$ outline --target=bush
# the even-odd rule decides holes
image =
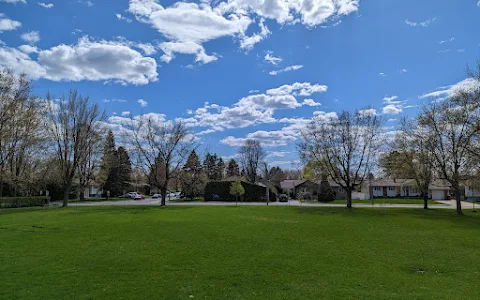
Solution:
[[[322,180],[320,184],[320,186],[318,194],[318,201],[323,202],[331,202],[335,200],[336,194],[331,187],[328,181],[326,180]]]
[[[47,197],[43,196],[41,197],[4,197],[0,198],[0,208],[16,208],[23,207],[44,206],[47,202]]]
[[[235,195],[230,194],[230,190],[232,182],[225,182],[210,182],[206,185],[205,190],[205,201],[222,201],[235,202]],[[240,197],[241,201],[246,202],[252,202],[265,201],[266,192],[265,187],[260,186],[245,182],[241,182],[242,185],[245,191],[244,195]],[[275,203],[276,199],[276,194],[270,189],[270,201]]]
[[[297,199],[300,200],[312,200],[313,198],[311,193],[309,192],[301,192],[297,194]]]

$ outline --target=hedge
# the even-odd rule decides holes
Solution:
[[[230,189],[232,182],[216,181],[218,182],[210,182],[206,185],[205,190],[204,196],[206,201],[215,201],[213,196],[218,195],[218,201],[236,202],[236,197],[230,194]],[[241,182],[241,183],[245,190],[245,194],[238,200],[245,202],[253,202],[266,201],[266,188],[261,186],[245,182]],[[275,203],[276,199],[276,195],[270,188],[270,201]]]
[[[0,198],[0,208],[12,208],[25,207],[40,206],[44,206],[47,202],[47,198],[43,196],[44,197],[4,197]]]

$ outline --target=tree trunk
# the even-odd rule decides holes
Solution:
[[[82,201],[85,199],[84,193],[84,189],[86,188],[80,187],[80,189],[79,200]]]
[[[457,214],[462,215],[463,215],[462,209],[461,206],[461,200],[460,187],[455,187],[454,190],[455,190],[456,206],[456,210]]]
[[[346,190],[347,198],[347,208],[351,209],[352,207],[352,191],[349,189]]]
[[[4,182],[3,179],[3,175],[1,179],[0,177],[0,197],[3,197],[3,186]]]
[[[166,198],[167,190],[166,188],[162,188],[161,191],[161,206],[165,206],[166,204]]]
[[[424,198],[423,196],[424,200],[424,209],[427,210],[428,210],[428,199],[429,201],[428,197],[428,193],[424,193]]]
[[[71,189],[71,183],[67,184],[67,185],[64,190],[63,203],[62,207],[67,207],[68,205],[69,196]]]

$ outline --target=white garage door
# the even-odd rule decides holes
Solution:
[[[445,192],[442,190],[433,190],[432,193],[432,200],[445,200]]]

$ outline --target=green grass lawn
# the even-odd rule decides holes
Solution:
[[[377,204],[416,204],[423,205],[423,199],[418,199],[396,198],[376,198],[378,199],[374,199],[374,203]],[[355,203],[367,204],[371,204],[371,200],[352,200],[354,204]],[[332,203],[342,204],[346,204],[347,200],[336,200]],[[435,205],[440,204],[442,203],[434,201],[429,199],[428,204],[431,205]]]
[[[0,299],[317,299],[477,299],[480,292],[478,281],[480,273],[480,215],[465,211],[466,216],[456,216],[453,210],[393,209],[356,209],[349,211],[343,208],[284,207],[84,207],[63,209],[20,209],[0,210]]]
[[[78,202],[98,202],[115,201],[129,201],[134,199],[128,198],[118,198],[112,197],[110,198],[87,198],[83,200],[75,199],[68,201],[71,202],[75,203]]]

